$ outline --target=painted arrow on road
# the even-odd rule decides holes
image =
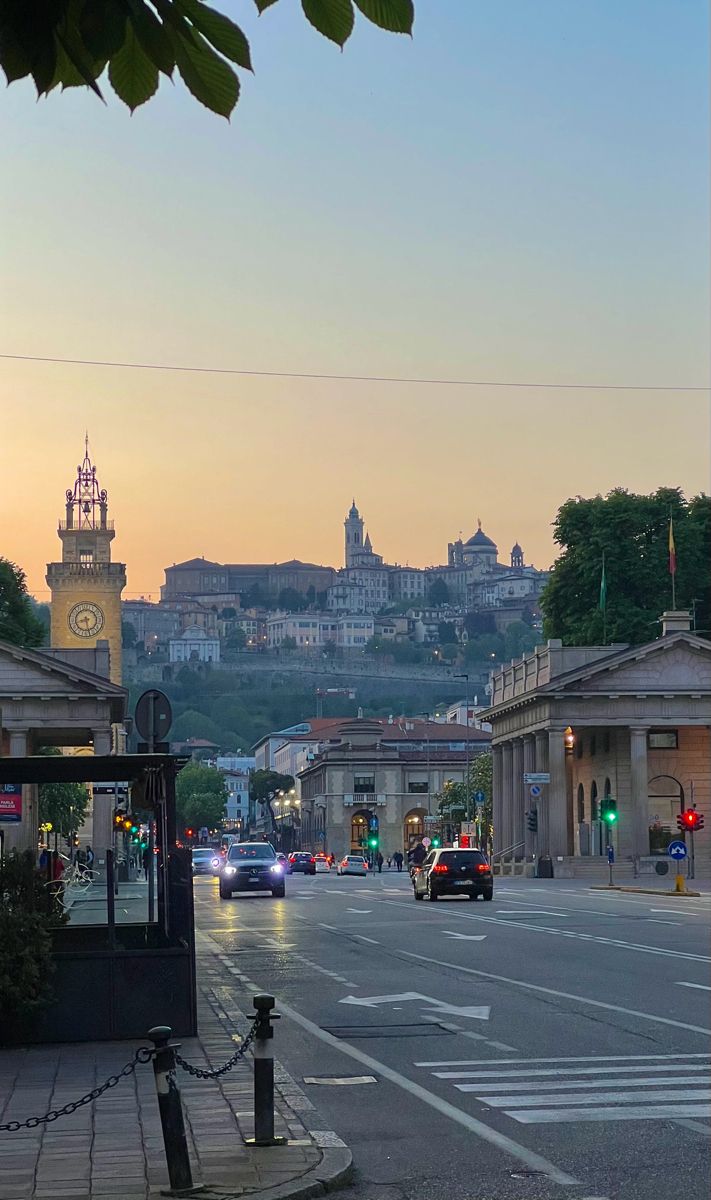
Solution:
[[[446,935],[459,940],[467,940],[480,941],[485,940],[487,935],[468,935],[453,931],[444,930],[442,932]]]
[[[456,1006],[419,993],[408,992],[406,993],[378,996],[358,997],[350,995],[340,1000],[339,1003],[374,1008],[382,1004],[398,1004],[411,1001],[425,1002],[422,1006],[424,1010],[442,1015],[446,1014],[483,1020],[489,1020],[490,1006]]]

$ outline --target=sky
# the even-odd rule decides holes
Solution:
[[[43,599],[45,563],[60,557],[55,525],[82,455],[85,429],[117,529],[113,556],[128,564],[127,596],[157,595],[165,566],[198,555],[224,562],[286,560],[342,564],[343,520],[355,496],[377,550],[389,561],[424,566],[446,561],[447,542],[482,525],[505,557],[518,539],[529,561],[546,568],[555,556],[551,527],[558,506],[570,496],[680,485],[688,494],[709,490],[709,396],[674,388],[708,387],[708,4],[700,0],[417,0],[414,38],[385,34],[361,19],[343,54],[306,24],[296,0],[280,0],[258,19],[252,0],[213,0],[249,34],[255,67],[230,123],[207,112],[176,81],[131,117],[106,86],[106,106],[86,91],[71,91],[37,102],[31,84],[17,82],[0,94],[0,352],[4,354],[225,368],[279,375],[221,375],[0,360],[0,553],[24,566],[33,592]],[[485,381],[485,386],[289,378],[290,374]],[[603,390],[602,384],[643,386],[643,391]]]

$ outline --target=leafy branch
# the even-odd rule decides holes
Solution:
[[[110,87],[132,112],[156,94],[161,74],[172,80],[176,71],[195,98],[213,112],[229,118],[239,98],[240,84],[236,68],[252,71],[250,45],[243,31],[229,18],[201,0],[0,0],[0,64],[9,83],[32,76],[39,95],[46,95],[55,88],[87,87],[103,100],[99,80],[107,69]],[[411,34],[414,17],[413,0],[302,0],[303,13],[312,26],[342,48],[354,28],[356,10],[374,25],[391,32]],[[253,0],[260,15],[278,0]]]

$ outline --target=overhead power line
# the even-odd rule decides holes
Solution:
[[[482,388],[645,392],[708,393],[709,387],[668,384],[617,384],[613,383],[516,381],[444,378],[407,377],[311,372],[275,371],[159,363],[83,359],[48,356],[0,353],[0,359],[17,361],[108,368],[250,377],[348,382],[421,385]]]

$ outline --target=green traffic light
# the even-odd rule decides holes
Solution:
[[[431,845],[432,844],[433,848],[439,848],[441,844],[441,841],[439,837],[433,837]]]
[[[377,836],[371,836],[368,841],[369,846],[372,848],[376,848],[378,844],[378,840]]]
[[[617,813],[609,811],[605,814],[604,818],[607,823],[612,824],[616,822],[617,818]]]

